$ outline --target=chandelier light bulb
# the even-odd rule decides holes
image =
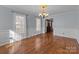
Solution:
[[[43,17],[44,18],[48,16],[47,11],[47,5],[41,5],[40,8],[40,12],[39,16]]]

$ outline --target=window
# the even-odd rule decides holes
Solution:
[[[26,30],[26,15],[17,13],[14,13],[15,21],[15,31],[17,35],[15,36],[21,36],[21,38],[26,38],[26,33],[27,35]]]
[[[36,31],[41,31],[41,20],[38,18],[36,18]]]
[[[24,33],[24,17],[20,16],[16,16],[16,32],[18,33],[22,32],[20,33]]]

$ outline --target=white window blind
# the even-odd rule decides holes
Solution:
[[[23,35],[21,36],[24,36],[26,35],[26,16],[23,14],[21,14],[15,13],[15,23],[16,27],[15,25],[16,29],[16,31],[15,29],[16,33]]]
[[[41,20],[38,18],[36,18],[36,31],[41,31]]]

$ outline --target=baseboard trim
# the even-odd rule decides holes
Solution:
[[[31,36],[18,40],[15,40],[12,42],[11,43],[9,39],[9,41],[5,41],[0,44],[0,47],[6,45],[6,44],[10,44],[18,41],[23,40],[27,38],[33,37],[34,36],[42,34],[40,32],[39,34],[35,34]]]
[[[0,45],[0,47],[10,43],[10,41],[4,41],[6,42],[2,42]]]

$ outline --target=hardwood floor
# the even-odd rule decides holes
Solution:
[[[76,40],[76,39],[69,38],[57,36],[53,36],[53,34],[51,33],[44,33],[46,34],[42,34],[35,36],[34,36],[30,38],[25,39],[14,43],[5,45],[1,47],[0,48],[0,53],[3,54],[14,54],[12,53],[17,54],[78,54],[79,52],[79,46],[77,41]]]

